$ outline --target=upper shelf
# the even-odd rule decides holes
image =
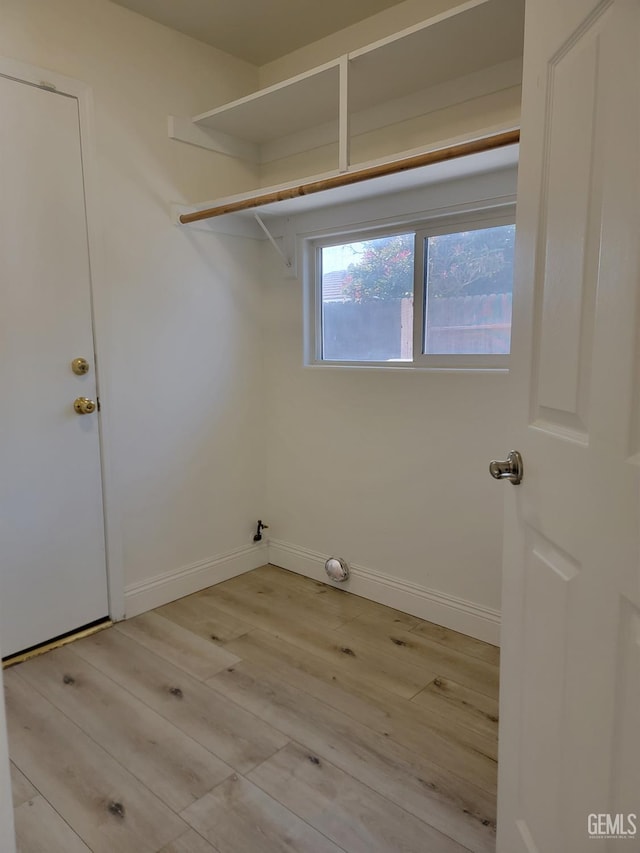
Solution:
[[[297,132],[316,125],[338,120],[339,59],[290,79],[194,117],[192,121],[201,127],[208,128],[254,143],[261,143]]]
[[[311,179],[295,173],[297,162],[310,174],[350,173],[367,162],[396,160],[403,152],[432,150],[451,138],[478,138],[511,129],[519,124],[519,87],[521,83],[525,0],[470,0],[441,14],[291,78],[190,118],[169,117],[169,135],[173,138],[259,164],[259,184],[303,183]]]
[[[524,18],[524,5],[518,0],[473,0],[451,10],[349,54],[349,109],[353,113],[405,96],[410,93],[425,90],[522,56]]]

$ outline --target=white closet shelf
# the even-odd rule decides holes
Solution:
[[[337,172],[351,171],[350,144],[357,137],[520,85],[524,24],[524,0],[470,0],[445,12],[311,70],[190,118],[169,117],[169,134],[172,138],[261,164],[327,145]],[[392,152],[388,159],[395,159],[400,152]]]
[[[425,90],[522,56],[524,23],[524,4],[518,0],[471,0],[471,1],[349,54],[349,109],[353,113],[400,98],[410,93]]]
[[[261,143],[330,121],[335,121],[337,138],[339,67],[339,59],[290,79],[194,117],[192,121],[201,127],[223,132],[249,142]]]

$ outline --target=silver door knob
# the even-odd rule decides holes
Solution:
[[[513,485],[517,485],[522,481],[523,475],[523,462],[521,454],[517,451],[511,451],[506,460],[502,461],[496,460],[491,461],[489,467],[491,476],[499,480],[509,480]]]

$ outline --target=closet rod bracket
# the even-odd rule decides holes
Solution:
[[[287,256],[281,247],[271,233],[261,217],[257,212],[254,212],[255,219],[280,257],[281,257],[287,269],[292,269],[293,266],[291,258]]]

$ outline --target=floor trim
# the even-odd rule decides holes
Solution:
[[[113,625],[112,619],[106,619],[96,625],[77,631],[23,652],[18,653],[9,657],[2,661],[2,666],[3,670],[24,662],[58,648],[60,648],[83,638],[91,636]]]
[[[272,539],[269,543],[269,562],[275,565],[303,575],[347,590],[368,599],[402,611],[494,645],[499,645],[500,629],[500,612],[490,608],[356,565],[350,565],[351,575],[348,581],[341,584],[330,584],[324,570],[324,564],[329,556],[280,540]]]
[[[188,565],[175,571],[156,576],[139,583],[127,586],[125,590],[125,618],[130,618],[137,615],[259,567],[269,562],[266,544],[244,546],[211,558]]]

